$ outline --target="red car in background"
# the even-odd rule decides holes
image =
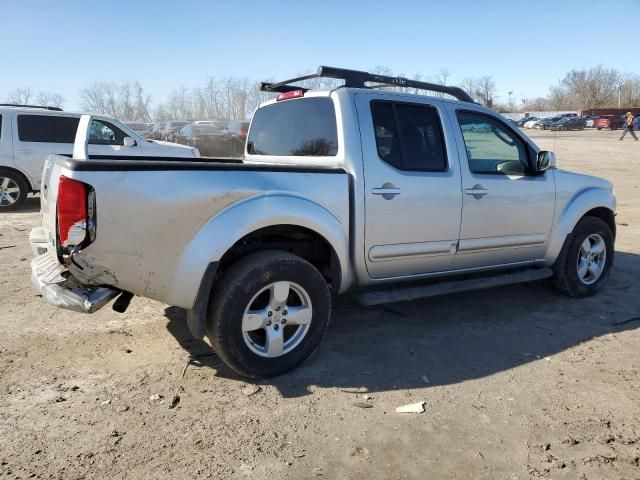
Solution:
[[[604,128],[614,130],[618,128],[622,128],[624,124],[624,118],[618,115],[605,115],[601,116],[594,121],[594,127],[599,130]]]

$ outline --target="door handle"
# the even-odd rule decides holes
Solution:
[[[490,190],[484,189],[481,185],[477,184],[472,187],[473,188],[465,189],[465,194],[474,196],[474,198],[479,199],[488,194]]]
[[[396,187],[392,184],[387,182],[380,187],[372,189],[372,195],[382,195],[384,199],[388,200],[392,199],[397,195],[401,193],[400,189]]]

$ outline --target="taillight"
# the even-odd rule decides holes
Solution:
[[[302,90],[295,90],[287,92],[278,94],[276,98],[276,101],[280,101],[285,100],[302,97],[304,96],[304,91]]]
[[[84,242],[87,237],[88,223],[90,217],[93,212],[93,202],[89,206],[89,193],[90,187],[84,183],[61,175],[59,181],[57,203],[57,213],[58,237],[60,244],[64,247],[79,245]]]
[[[240,136],[247,136],[248,132],[247,130],[241,129],[238,134]]]

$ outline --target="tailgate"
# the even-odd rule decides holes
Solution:
[[[57,164],[56,159],[60,156],[56,155],[50,155],[45,162],[42,176],[41,191],[40,195],[43,235],[45,235],[48,246],[55,252],[56,224],[56,201],[59,179],[61,172],[61,167]]]

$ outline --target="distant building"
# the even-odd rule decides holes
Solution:
[[[626,107],[624,108],[604,108],[586,109],[581,112],[582,115],[590,115],[594,116],[609,115],[623,115],[630,111],[635,115],[640,115],[640,107]]]

